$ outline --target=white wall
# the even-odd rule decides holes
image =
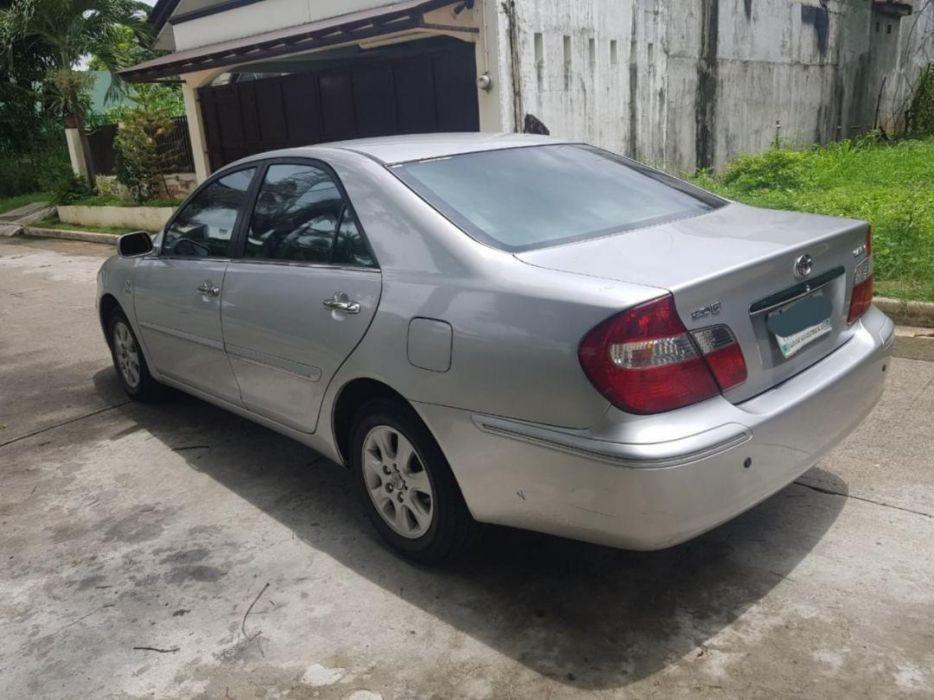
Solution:
[[[515,0],[513,16],[501,9],[501,20],[518,22],[518,70],[503,73],[518,75],[520,97],[507,106],[537,115],[555,135],[584,139],[649,162],[692,171],[704,159],[717,166],[740,153],[764,150],[779,136],[784,143],[805,144],[855,135],[873,126],[877,78],[891,68],[872,51],[873,14],[870,1],[829,0],[824,8],[818,0],[563,0]],[[905,85],[927,59],[918,48],[921,36],[930,37],[934,20],[917,16],[901,19],[904,55],[889,76],[883,118],[906,92]],[[706,93],[698,88],[705,42],[715,41],[715,58],[707,65],[714,89]],[[909,22],[919,22],[910,51],[904,25]],[[709,149],[698,148],[699,133],[708,133]],[[616,65],[610,60],[611,42],[616,41]],[[569,44],[569,65],[565,65],[565,36]],[[705,10],[717,20],[705,24]],[[540,61],[536,47],[537,35],[541,35]],[[934,15],[934,3],[925,3],[929,13]],[[589,61],[591,41],[594,47],[594,62]]]
[[[284,28],[371,8],[389,5],[398,0],[263,0],[263,1],[174,25],[173,29],[175,48],[179,51]],[[185,9],[180,7],[175,14],[181,13]]]

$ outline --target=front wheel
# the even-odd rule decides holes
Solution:
[[[371,521],[384,539],[397,551],[408,557],[424,563],[437,563],[455,558],[475,541],[479,527],[470,514],[452,472],[438,444],[412,409],[403,402],[389,399],[377,399],[367,403],[358,411],[354,424],[351,443],[352,463],[361,500]]]
[[[138,341],[125,315],[120,311],[114,311],[110,318],[108,327],[111,352],[118,378],[125,392],[130,398],[141,401],[148,401],[158,398],[161,394],[162,386],[152,378]]]

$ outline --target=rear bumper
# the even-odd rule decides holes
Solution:
[[[636,418],[608,412],[607,423],[589,431],[568,430],[475,414],[453,408],[415,404],[445,451],[473,515],[478,520],[632,549],[659,549],[687,540],[732,518],[786,486],[821,458],[859,424],[880,398],[894,334],[893,322],[873,308],[861,321],[851,340],[824,359],[778,386],[737,406],[720,397],[670,414]]]

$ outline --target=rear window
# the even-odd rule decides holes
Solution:
[[[419,195],[472,237],[505,250],[519,251],[619,232],[704,213],[724,204],[723,200],[644,166],[593,147],[578,145],[550,145],[479,152],[400,164],[392,170]]]

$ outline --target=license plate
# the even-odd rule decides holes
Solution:
[[[809,344],[831,332],[832,302],[827,298],[820,294],[805,298],[769,314],[767,318],[767,327],[774,337],[781,353],[787,359]]]

